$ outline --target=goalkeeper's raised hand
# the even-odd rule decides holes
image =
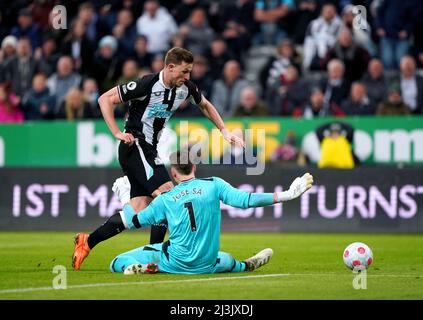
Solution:
[[[313,176],[309,173],[305,173],[302,177],[298,177],[294,180],[290,186],[289,190],[281,192],[277,192],[276,194],[276,198],[277,202],[292,200],[300,196],[306,191],[311,188],[311,187],[313,183]]]

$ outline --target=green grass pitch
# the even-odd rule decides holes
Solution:
[[[395,235],[343,234],[223,233],[221,237],[221,250],[232,253],[235,258],[242,260],[267,247],[273,248],[275,254],[269,264],[253,272],[200,275],[179,275],[163,274],[128,276],[109,273],[109,263],[116,255],[147,243],[149,234],[145,232],[126,232],[98,245],[84,263],[80,271],[73,271],[70,264],[73,247],[73,233],[66,232],[2,232],[0,236],[0,300],[11,299],[176,299],[237,299],[279,300],[286,299],[423,299],[423,235]],[[367,272],[366,289],[354,289],[353,280],[356,275],[343,265],[342,254],[345,247],[353,241],[365,242],[372,248],[374,255],[374,263]],[[53,279],[59,274],[52,272],[55,265],[62,265],[66,267],[67,290],[52,290]]]

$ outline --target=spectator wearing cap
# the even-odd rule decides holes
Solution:
[[[109,35],[102,38],[99,43],[99,47],[95,55],[93,65],[93,71],[92,75],[96,80],[99,85],[100,92],[106,92],[110,87],[114,86],[121,72],[123,63],[122,61],[116,53],[118,46],[117,39]]]
[[[341,103],[341,108],[346,115],[375,115],[375,106],[371,104],[369,99],[367,95],[367,91],[364,84],[360,82],[354,82],[351,87],[350,93],[350,97],[346,100]]]
[[[228,117],[232,116],[234,112],[236,107],[240,101],[240,95],[242,90],[249,85],[247,81],[242,78],[240,66],[238,62],[234,60],[230,60],[225,64],[222,78],[214,81],[212,90],[211,101],[216,107],[216,108],[223,117]]]
[[[55,39],[51,35],[47,35],[44,39],[41,47],[34,54],[34,58],[38,61],[39,72],[43,73],[48,77],[54,73],[56,69],[57,63],[60,57],[60,53],[57,49],[57,45]]]
[[[320,69],[321,67],[319,61],[324,58],[329,50],[334,46],[339,32],[342,26],[342,21],[337,14],[336,8],[333,4],[327,3],[322,8],[320,17],[310,22],[310,23],[307,29],[303,49],[303,69],[306,70]]]
[[[70,89],[74,88],[79,86],[81,81],[81,77],[78,73],[74,72],[73,61],[71,57],[67,56],[63,56],[58,60],[57,67],[57,72],[53,73],[47,80],[47,86],[49,89],[51,94],[55,96],[56,98],[53,112],[56,114],[59,112],[60,106],[63,101],[68,93]]]
[[[18,40],[17,49],[17,54],[6,62],[3,69],[4,75],[4,80],[10,81],[11,85],[11,90],[16,93],[19,98],[22,98],[25,93],[31,86],[31,82],[34,75],[38,70],[38,64],[32,55],[31,44],[28,38],[23,37]]]
[[[86,33],[86,27],[83,21],[77,19],[72,22],[70,31],[64,40],[61,50],[62,54],[72,57],[75,71],[85,75],[89,74],[92,64],[92,60],[94,53],[94,46],[92,42],[87,38]]]
[[[401,59],[400,66],[400,73],[399,82],[401,87],[401,91],[403,100],[410,108],[413,114],[422,114],[423,106],[423,77],[416,73],[416,62],[412,56],[405,56]]]
[[[0,83],[5,81],[6,79],[6,74],[4,69],[6,64],[8,60],[12,59],[16,55],[17,41],[16,37],[9,35],[2,40],[0,51]]]
[[[136,39],[134,49],[134,53],[132,57],[136,60],[140,68],[151,68],[151,66],[153,59],[154,55],[150,54],[152,53],[147,52],[147,37],[143,35],[138,35]]]
[[[367,73],[363,76],[362,80],[361,80],[367,89],[368,96],[372,105],[376,106],[384,100],[387,94],[388,88],[388,83],[386,78],[384,74],[384,68],[382,63],[379,59],[375,58],[370,61],[368,66]]]
[[[22,100],[21,108],[25,115],[25,120],[42,120],[51,119],[55,116],[53,115],[54,109],[55,97],[51,95],[49,90],[47,86],[47,79],[45,74],[39,73],[34,76],[32,83],[32,88],[27,92],[25,94]]]
[[[24,8],[19,11],[18,21],[18,25],[11,29],[11,34],[18,38],[27,37],[30,41],[32,49],[36,50],[35,49],[41,46],[42,37],[42,33],[40,27],[33,20],[32,13],[28,8]]]
[[[201,8],[197,8],[192,11],[188,21],[181,25],[179,32],[184,37],[184,41],[185,47],[189,50],[194,54],[204,54],[206,50],[208,45],[213,39],[215,35],[213,29],[209,26],[206,15],[205,10]]]
[[[157,0],[147,0],[144,4],[144,13],[138,19],[136,23],[137,29],[137,33],[140,35],[145,35],[148,40],[147,52],[154,54],[164,54],[169,48],[169,43],[172,36],[178,31],[178,27],[175,21],[166,8],[162,7]]]
[[[268,116],[269,113],[267,107],[263,103],[259,101],[256,91],[253,87],[245,87],[241,92],[240,100],[240,104],[236,108],[233,115],[235,117],[249,117],[251,116],[255,117],[264,116]]]
[[[379,103],[376,114],[379,115],[387,115],[391,116],[398,115],[409,115],[411,112],[409,107],[403,101],[401,95],[401,88],[399,84],[395,82],[390,85],[388,93],[388,97],[386,101]]]
[[[10,35],[5,37],[1,43],[0,58],[0,65],[5,62],[10,58],[11,58],[16,55],[17,44],[18,42],[17,38],[14,36]]]

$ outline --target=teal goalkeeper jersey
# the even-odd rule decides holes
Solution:
[[[169,233],[170,244],[168,248],[169,259],[162,256],[161,266],[164,272],[176,271],[190,273],[206,273],[211,272],[213,266],[216,262],[220,244],[220,226],[221,220],[220,199],[223,203],[240,208],[248,208],[251,194],[238,190],[222,179],[217,177],[193,179],[180,183],[170,191],[163,193],[152,201],[150,205],[137,216],[142,227],[167,221]]]

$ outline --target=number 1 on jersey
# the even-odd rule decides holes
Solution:
[[[192,204],[192,202],[186,202],[185,204],[184,202],[184,207],[188,209],[189,218],[190,218],[191,231],[196,231],[196,223],[195,219],[194,210]]]

